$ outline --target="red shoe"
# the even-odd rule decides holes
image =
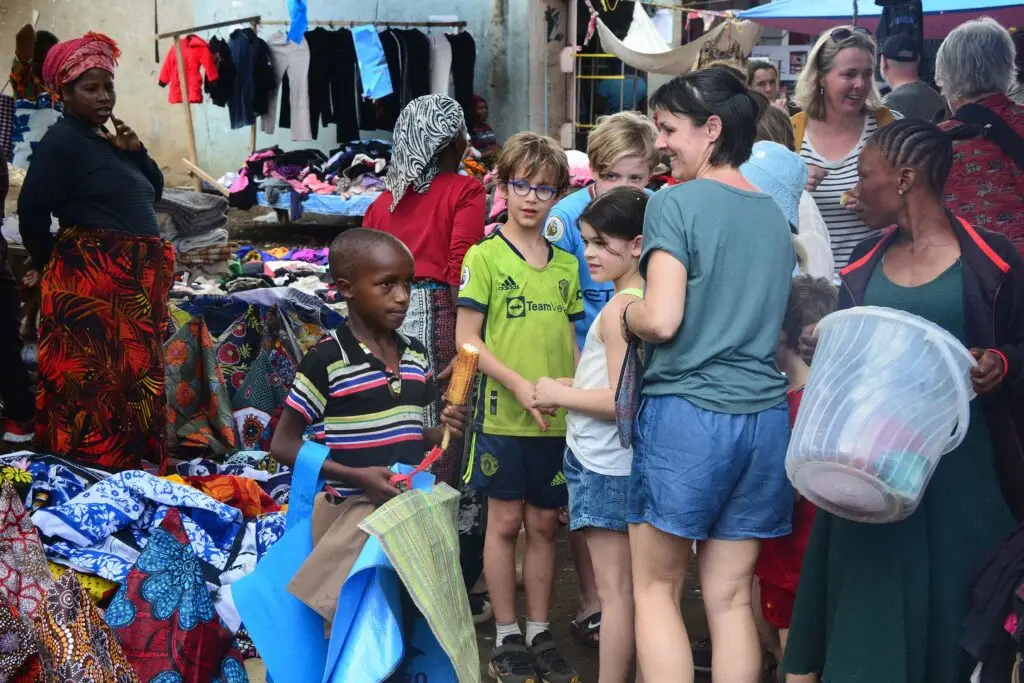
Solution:
[[[31,442],[34,438],[35,434],[34,424],[31,422],[23,422],[7,419],[4,423],[4,431],[3,438],[4,442],[11,444],[23,444]]]

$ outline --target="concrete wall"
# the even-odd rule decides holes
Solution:
[[[5,84],[14,49],[15,36],[20,27],[31,20],[33,10],[39,10],[37,28],[52,31],[62,40],[79,36],[89,31],[98,31],[108,34],[118,42],[123,53],[116,81],[118,97],[116,113],[136,130],[166,173],[170,172],[172,182],[183,178],[178,160],[186,155],[187,139],[181,110],[166,104],[166,92],[156,84],[159,67],[154,56],[153,1],[130,0],[0,0],[0,85]],[[180,26],[192,21],[191,2],[176,0],[159,0],[160,21],[163,26]]]

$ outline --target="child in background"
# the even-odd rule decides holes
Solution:
[[[793,529],[791,535],[763,540],[755,572],[760,584],[760,600],[764,621],[759,624],[762,629],[762,639],[777,663],[781,661],[785,649],[801,568],[814,520],[815,508],[811,502],[801,497],[794,506]],[[793,281],[775,361],[789,380],[788,400],[791,426],[795,423],[809,369],[797,349],[800,333],[807,326],[816,324],[837,307],[838,290],[827,279],[801,275]]]
[[[507,141],[497,163],[498,179],[508,200],[508,222],[469,250],[463,264],[456,331],[457,344],[472,344],[480,350],[479,366],[482,376],[478,390],[469,449],[467,483],[489,500],[484,550],[484,570],[496,623],[496,646],[489,663],[489,674],[500,682],[527,683],[541,679],[549,683],[578,683],[578,677],[556,648],[549,627],[549,607],[554,578],[558,509],[566,504],[567,495],[562,463],[565,445],[565,412],[533,408],[534,383],[542,376],[565,377],[572,375],[577,354],[572,323],[583,314],[577,264],[572,255],[547,243],[542,232],[548,211],[568,184],[569,170],[565,153],[554,140],[531,133],[519,133]],[[528,601],[525,639],[517,622],[515,547],[523,522],[527,531],[523,577]]]
[[[438,390],[422,344],[398,332],[405,319],[415,267],[412,254],[399,239],[381,231],[358,228],[341,233],[330,246],[329,259],[331,275],[348,306],[348,319],[337,329],[324,336],[303,358],[271,443],[271,455],[284,466],[293,467],[307,427],[312,427],[315,440],[331,448],[331,459],[324,463],[321,474],[344,495],[362,491],[380,505],[400,493],[390,482],[394,463],[419,464],[429,448],[440,444],[446,425],[456,438],[463,433],[467,420],[465,407],[445,406],[439,428],[424,428],[424,411]]]
[[[615,293],[612,282],[597,282],[592,277],[584,256],[584,246],[580,231],[579,218],[584,209],[596,198],[618,186],[628,186],[643,190],[650,183],[653,171],[660,162],[660,153],[656,147],[657,131],[650,119],[637,112],[627,111],[600,118],[588,138],[587,155],[596,182],[569,195],[557,203],[548,215],[544,237],[577,257],[585,315],[575,325],[577,344],[582,349],[596,317]],[[570,544],[580,587],[580,607],[571,627],[576,639],[592,647],[597,646],[602,621],[592,563],[587,551],[587,544],[580,533],[570,533]]]
[[[588,138],[587,153],[595,179],[594,183],[567,196],[555,205],[548,216],[544,234],[548,241],[576,256],[583,296],[584,317],[577,321],[575,328],[578,345],[582,350],[590,329],[598,314],[614,294],[614,285],[610,282],[595,282],[586,263],[579,219],[581,214],[595,198],[618,186],[628,186],[643,190],[650,182],[651,176],[660,161],[660,153],[656,148],[657,130],[651,120],[636,112],[622,112],[600,119]]]
[[[802,187],[798,208],[798,231],[796,241],[804,257],[800,267],[803,274],[835,280],[835,265],[828,229],[813,197]],[[758,142],[765,141],[778,143],[791,152],[795,152],[795,138],[792,122],[786,114],[774,107],[766,107],[758,122],[757,137]]]
[[[545,377],[536,382],[534,408],[543,409],[565,408],[569,410],[564,469],[569,491],[570,530],[583,533],[594,569],[602,619],[599,683],[625,683],[632,673],[635,648],[631,561],[626,519],[628,486],[633,450],[620,444],[615,418],[615,394],[627,347],[620,328],[623,307],[642,298],[644,284],[639,272],[642,232],[647,196],[641,189],[619,186],[593,200],[578,219],[590,276],[596,282],[613,284],[615,293],[591,326],[571,387],[565,380]]]

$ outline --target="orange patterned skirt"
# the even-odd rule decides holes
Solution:
[[[173,281],[174,254],[170,244],[160,239],[92,229],[72,228],[63,230],[57,240],[51,260],[41,279],[41,304],[38,352],[37,443],[42,451],[74,459],[82,464],[114,470],[137,469],[145,459],[164,467],[167,457],[165,374],[162,340],[167,314],[167,300]]]

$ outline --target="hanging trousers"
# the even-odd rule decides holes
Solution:
[[[307,141],[313,139],[311,125],[309,87],[310,47],[305,39],[299,44],[288,42],[284,34],[274,34],[267,42],[275,75],[275,84],[270,92],[268,102],[269,106],[268,114],[262,117],[262,129],[264,133],[274,134],[278,97],[282,81],[287,77],[288,87],[287,100],[292,114],[290,124],[292,141]]]
[[[471,127],[472,99],[474,92],[474,81],[476,54],[475,40],[468,32],[463,31],[459,33],[446,35],[451,45],[452,59],[452,74],[454,82],[454,97],[463,108],[467,122],[467,127]]]
[[[337,142],[342,143],[360,139],[359,100],[356,54],[351,32],[346,29],[331,32],[321,27],[305,33],[310,51],[309,82],[309,106],[312,135],[316,140],[319,127],[333,123],[337,125]],[[287,113],[282,106],[282,127]]]
[[[451,45],[446,36],[442,34],[432,34],[430,38],[431,54],[431,62],[430,66],[431,82],[430,91],[434,94],[449,95],[450,77],[452,66],[452,52]]]

